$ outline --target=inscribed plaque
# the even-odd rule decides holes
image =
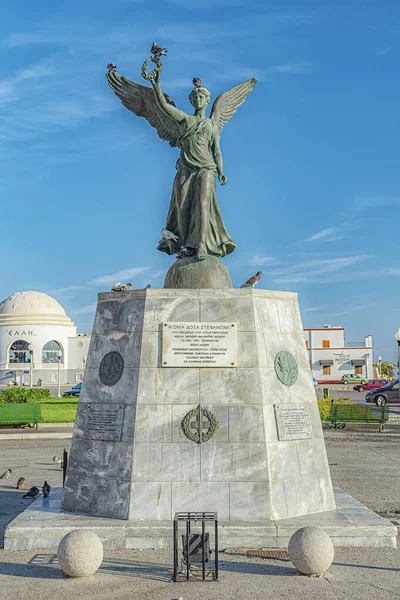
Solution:
[[[306,439],[313,438],[311,418],[308,404],[281,404],[279,405],[275,405],[275,412],[277,424],[279,440],[285,440]]]
[[[223,322],[168,322],[163,324],[162,351],[162,367],[237,367],[237,323]]]
[[[88,439],[117,441],[121,441],[122,431],[124,412],[124,404],[115,404],[85,403],[85,416],[84,437]]]

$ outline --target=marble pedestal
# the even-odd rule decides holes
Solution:
[[[8,550],[44,549],[56,551],[59,543],[64,536],[72,530],[83,529],[95,532],[101,539],[106,549],[145,548],[172,548],[172,522],[161,520],[121,520],[90,516],[76,513],[70,513],[60,510],[62,489],[53,489],[49,498],[39,497],[5,529],[4,548]],[[243,546],[253,548],[287,548],[290,537],[298,529],[305,526],[320,526],[331,538],[335,547],[355,547],[396,548],[397,528],[389,521],[379,516],[340,489],[335,489],[336,510],[277,520],[259,521],[219,521],[219,546],[221,550],[233,546]],[[211,530],[211,542],[213,545],[213,531]]]
[[[243,522],[264,522],[334,510],[335,504],[319,414],[306,350],[296,294],[252,289],[201,290],[167,289],[148,289],[128,292],[100,294],[77,415],[62,503],[63,510],[116,519],[170,522],[176,511],[218,511],[219,520],[233,524]],[[237,328],[237,366],[222,368],[187,367],[181,368],[164,368],[161,361],[162,331],[164,322],[233,322]],[[276,408],[283,407],[306,407],[309,415],[310,438],[283,440],[278,437]],[[220,425],[210,441],[198,444],[187,438],[182,430],[182,418],[199,405],[211,411]],[[122,355],[124,367],[121,378],[113,385],[106,385],[99,379],[99,366],[104,356],[115,351]],[[289,351],[298,365],[298,378],[292,385],[284,385],[278,377],[274,366],[277,353]],[[91,429],[93,410],[104,411],[105,418],[114,411],[120,426],[119,434],[112,440],[107,432],[96,435]]]

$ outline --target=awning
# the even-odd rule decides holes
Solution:
[[[334,364],[332,359],[320,359],[319,363],[323,366],[332,366]]]
[[[353,359],[352,361],[351,359],[351,364],[355,366],[360,366],[365,365],[366,362],[365,359]]]

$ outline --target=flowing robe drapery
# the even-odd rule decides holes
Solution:
[[[218,128],[211,119],[207,118],[190,117],[185,124],[185,128],[179,139],[179,145],[181,152],[176,166],[177,172],[175,177],[166,225],[167,229],[179,237],[178,241],[165,244],[160,243],[158,249],[172,255],[177,252],[183,247],[192,252],[211,255],[220,258],[232,252],[237,247],[226,231],[218,205],[216,193],[216,166],[213,158],[210,153],[219,134]]]

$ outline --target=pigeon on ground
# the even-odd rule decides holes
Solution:
[[[239,288],[252,287],[254,288],[256,284],[260,281],[260,278],[263,272],[259,271],[257,273],[243,284]]]
[[[132,290],[132,284],[130,283],[123,284],[121,283],[117,283],[112,287],[112,291],[117,292],[124,291],[128,291]]]
[[[50,493],[50,486],[47,481],[44,481],[43,488],[42,486],[43,497],[47,499]]]
[[[167,240],[178,241],[179,238],[172,232],[166,229],[167,228],[162,228],[161,231],[162,238]]]
[[[31,487],[27,493],[23,495],[23,498],[35,498],[40,492],[39,488],[35,486],[33,487]]]
[[[167,55],[168,49],[164,48],[162,48],[155,43],[157,42],[153,42],[151,49],[152,58],[156,59],[160,59],[161,56],[165,56]]]
[[[25,486],[26,478],[22,477],[20,477],[17,482],[16,490],[17,489],[21,489]]]
[[[53,463],[58,464],[60,464],[62,460],[57,456],[53,456]]]
[[[112,63],[108,63],[107,66],[107,70],[108,68],[109,73],[114,72],[118,71],[117,70],[117,68],[116,64]]]
[[[4,479],[2,478],[8,479],[10,476],[12,472],[12,468],[8,469],[0,476],[0,479]]]

